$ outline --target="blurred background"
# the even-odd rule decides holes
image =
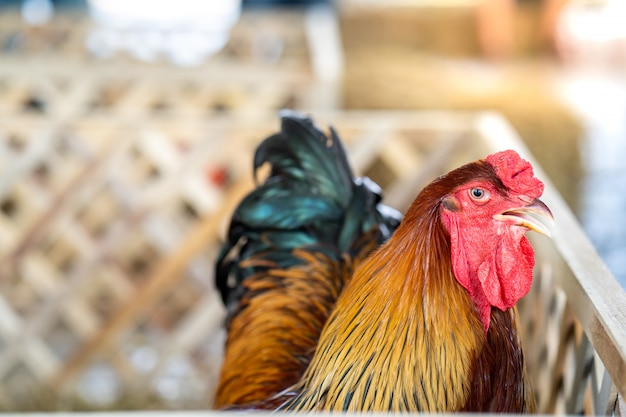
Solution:
[[[278,1],[266,0],[174,1],[120,0],[0,0],[0,281],[0,410],[184,409],[209,407],[223,341],[221,304],[213,290],[212,265],[224,220],[248,182],[251,153],[256,142],[278,128],[278,122],[257,130],[253,122],[286,107],[311,112],[358,110],[498,111],[515,128],[574,211],[603,259],[626,288],[626,225],[619,216],[626,211],[626,51],[626,3],[620,0],[390,0]],[[373,166],[377,180],[384,183],[384,172]],[[242,127],[235,136],[230,127]]]

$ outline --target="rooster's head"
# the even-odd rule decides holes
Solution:
[[[529,229],[548,236],[549,230],[531,214],[551,219],[552,215],[547,206],[538,198],[543,192],[544,184],[534,176],[531,164],[521,158],[516,152],[510,150],[493,154],[484,159],[458,168],[445,176],[456,184],[453,190],[442,198],[440,208],[441,218],[450,235],[452,267],[457,280],[470,294],[478,311],[486,332],[489,327],[491,306],[504,310],[513,307],[519,299],[526,295],[531,286],[534,261],[533,249],[524,235]]]

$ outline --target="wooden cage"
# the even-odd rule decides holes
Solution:
[[[140,129],[109,125],[108,141],[96,138],[103,133],[96,125],[79,133],[66,126],[45,142],[49,148],[44,152],[35,133],[16,150],[15,142],[4,140],[12,158],[5,159],[0,220],[3,251],[0,370],[4,404],[13,404],[40,384],[59,393],[81,393],[89,398],[83,387],[98,378],[110,379],[118,391],[144,389],[165,395],[168,382],[181,397],[160,399],[163,406],[207,406],[220,361],[222,307],[212,284],[212,260],[231,210],[251,185],[250,162],[254,143],[279,128],[277,116],[272,113],[248,118],[216,117],[198,127],[198,139],[181,147],[169,130],[173,125],[154,121]],[[556,220],[553,239],[536,238],[537,276],[532,292],[520,303],[527,355],[541,412],[553,414],[610,414],[618,409],[624,391],[625,293],[604,266],[563,201],[548,180],[545,201],[553,209]],[[383,112],[325,112],[315,116],[321,125],[333,124],[348,143],[351,162],[358,173],[369,175],[385,187],[387,202],[402,211],[422,185],[446,170],[497,149],[512,148],[533,159],[503,119],[491,113]],[[5,138],[24,126],[17,124],[3,127]],[[180,129],[187,129],[191,121],[182,119]]]
[[[209,407],[222,355],[224,310],[213,286],[213,262],[232,209],[252,186],[251,159],[256,143],[279,128],[276,110],[282,107],[317,108],[318,81],[310,69],[309,54],[296,47],[285,53],[286,65],[267,64],[252,72],[241,70],[251,57],[236,50],[250,34],[235,31],[233,44],[209,66],[183,70],[134,63],[121,57],[103,64],[82,53],[75,30],[87,30],[80,25],[72,31],[58,30],[44,37],[40,27],[14,51],[0,56],[0,383],[0,409],[37,411],[109,409],[203,409]],[[626,295],[601,261],[572,214],[548,180],[544,199],[556,216],[552,239],[536,237],[537,277],[531,292],[520,305],[527,355],[541,414],[624,414],[626,389]],[[496,150],[513,148],[538,165],[506,121],[494,112],[356,111],[329,110],[311,112],[319,126],[333,125],[347,143],[350,159],[357,174],[370,176],[384,187],[387,203],[403,211],[423,185],[442,172]],[[0,15],[0,36],[5,40],[21,32],[9,17]],[[57,41],[64,53],[55,58],[54,47],[34,56],[24,51]],[[305,44],[305,34],[287,26],[285,38]]]

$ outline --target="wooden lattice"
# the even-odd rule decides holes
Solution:
[[[149,130],[112,136],[118,140],[92,141],[69,134],[48,142],[52,146],[40,155],[32,150],[37,141],[29,139],[19,151],[12,151],[13,167],[25,167],[20,178],[9,185],[2,203],[3,242],[11,243],[3,260],[2,299],[3,318],[0,369],[6,394],[4,400],[16,403],[24,386],[47,386],[62,394],[75,393],[93,401],[103,400],[90,397],[88,387],[104,385],[111,398],[142,388],[160,399],[162,407],[187,407],[208,405],[220,359],[222,310],[212,285],[212,262],[224,222],[240,197],[251,185],[248,165],[255,142],[278,128],[274,114],[250,119],[214,118],[198,135],[199,139],[182,146],[164,132],[169,124],[152,123]],[[598,357],[588,335],[588,321],[571,301],[565,284],[577,279],[548,240],[538,242],[538,276],[533,292],[520,307],[528,346],[529,370],[535,381],[541,411],[562,413],[612,411],[623,380],[614,384],[601,365],[606,358]],[[338,113],[321,118],[335,124],[349,144],[350,155],[357,172],[366,173],[385,186],[388,202],[402,210],[426,181],[458,164],[484,155],[490,148],[473,125],[473,117],[420,113]],[[79,161],[64,183],[51,171],[44,175],[33,155],[51,162],[62,151]],[[39,193],[43,183],[58,183],[54,193]],[[220,168],[228,170],[227,182],[214,183]],[[111,133],[125,129],[112,127]]]
[[[278,35],[287,37],[283,64],[267,63],[250,71],[249,38],[255,34],[245,26],[234,32],[232,44],[202,68],[182,69],[137,63],[126,57],[116,57],[103,63],[86,54],[77,32],[89,30],[82,20],[73,21],[73,31],[63,25],[38,28],[12,50],[0,56],[0,336],[0,409],[118,408],[208,408],[221,360],[223,308],[213,286],[213,261],[232,208],[252,185],[250,168],[253,146],[278,128],[277,107],[316,108],[318,84],[310,68],[298,17],[290,14]],[[537,281],[520,308],[530,372],[542,413],[620,413],[626,388],[626,350],[624,292],[604,267],[550,183],[545,196],[557,219],[554,240],[537,239]],[[387,203],[403,210],[425,183],[441,173],[503,147],[527,151],[502,119],[490,114],[314,111],[319,126],[334,125],[348,144],[351,162],[359,174],[368,174],[385,188]],[[0,36],[4,41],[22,30],[12,20],[0,15]]]
[[[119,407],[207,407],[220,363],[222,307],[213,287],[212,262],[225,221],[240,197],[253,185],[249,170],[252,145],[273,129],[254,126],[236,132],[231,129],[250,114],[288,107],[314,106],[316,96],[303,12],[244,13],[224,49],[195,68],[177,68],[162,58],[156,65],[140,62],[123,52],[101,59],[89,53],[85,42],[96,26],[80,14],[59,14],[49,24],[28,28],[15,12],[0,13],[0,265],[0,409],[93,408],[117,403]]]

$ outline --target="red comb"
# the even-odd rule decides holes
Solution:
[[[543,193],[544,185],[540,180],[534,177],[532,165],[527,161],[521,158],[518,153],[512,150],[507,150],[489,155],[486,160],[494,169],[496,173],[506,187],[510,190],[517,193],[525,195],[533,199],[537,198]]]

